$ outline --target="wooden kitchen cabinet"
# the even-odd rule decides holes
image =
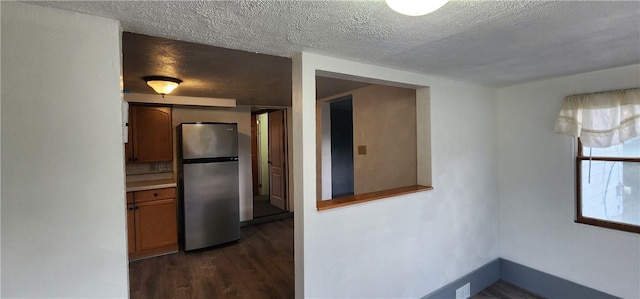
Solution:
[[[176,199],[164,199],[145,202],[136,205],[135,215],[136,223],[136,250],[141,251],[163,247],[177,244]]]
[[[129,259],[135,259],[167,253],[175,252],[178,250],[177,229],[177,216],[175,192],[175,188],[165,188],[161,189],[156,189],[132,192],[127,193],[127,198],[133,199],[132,203],[127,203],[127,216]]]
[[[134,203],[133,192],[127,192],[127,220],[128,254],[135,252],[135,207]]]
[[[173,160],[172,145],[172,123],[171,108],[167,107],[138,105],[131,105],[129,108],[129,142],[125,144],[125,152],[127,162],[164,162]]]
[[[127,217],[128,249],[128,253],[130,254],[134,253],[136,249],[135,238],[135,213],[133,204],[128,204],[127,207]]]

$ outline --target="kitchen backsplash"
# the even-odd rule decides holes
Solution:
[[[169,162],[164,162],[142,163],[126,163],[126,174],[129,175],[152,174],[157,173],[173,173],[173,164],[170,160]]]

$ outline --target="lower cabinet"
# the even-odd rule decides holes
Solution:
[[[159,189],[131,192],[126,195],[128,200],[127,207],[128,237],[129,259],[134,259],[174,252],[178,251],[177,232],[177,214],[176,207],[175,188],[165,188]],[[129,197],[133,197],[133,202],[129,202]]]
[[[136,232],[136,250],[140,251],[177,244],[177,232],[176,209],[176,204],[175,199],[163,199],[153,201],[145,202],[137,205],[135,212],[135,216],[136,224],[135,228]]]
[[[133,192],[127,192],[127,223],[128,245],[128,253],[131,254],[136,251],[135,238],[135,208],[133,196]]]

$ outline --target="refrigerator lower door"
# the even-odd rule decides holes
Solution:
[[[192,250],[216,245],[240,239],[239,216],[239,188],[238,165],[237,161],[224,162],[188,164],[183,165],[184,221],[185,250]]]

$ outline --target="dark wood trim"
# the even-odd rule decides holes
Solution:
[[[612,161],[633,162],[640,162],[640,157],[619,157],[597,156],[585,156],[583,150],[583,146],[581,141],[579,137],[577,139],[578,152],[577,150],[577,157],[581,160],[605,161]]]
[[[577,156],[583,156],[583,148],[582,143],[579,137],[577,139],[578,152]]]
[[[259,110],[253,111],[250,113],[253,115],[262,114],[266,113],[279,111],[284,110],[286,110],[283,108],[264,108]]]
[[[622,162],[640,162],[640,158],[614,157],[599,157],[579,156],[577,157],[579,161],[591,161],[589,160],[596,161],[601,161]]]
[[[258,144],[257,129],[258,131],[257,123],[257,119],[256,114],[251,114],[251,150],[252,184],[253,196],[259,195],[258,162]]]
[[[367,193],[342,197],[326,200],[318,200],[316,203],[318,212],[320,211],[357,204],[375,200],[397,196],[425,191],[434,189],[430,186],[413,185],[404,187],[390,189]]]
[[[606,228],[619,230],[634,233],[640,234],[640,226],[637,226],[629,224],[621,223],[592,218],[582,216],[580,212],[577,218],[576,223],[591,225]]]

